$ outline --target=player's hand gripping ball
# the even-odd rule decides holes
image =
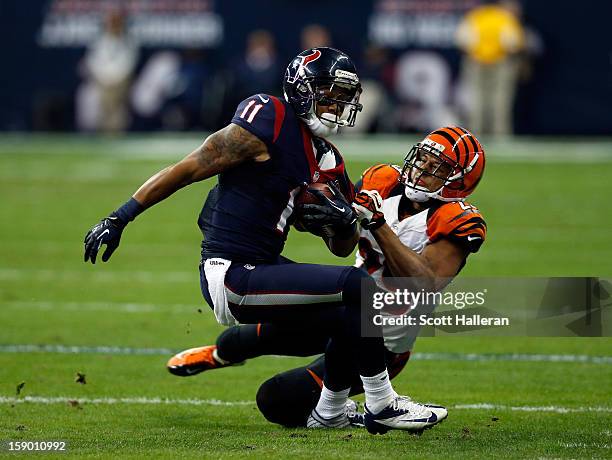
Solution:
[[[341,192],[331,183],[313,183],[307,185],[298,195],[295,200],[296,218],[293,225],[299,231],[306,231],[319,236],[332,237],[344,231],[355,224],[357,217],[351,206]]]

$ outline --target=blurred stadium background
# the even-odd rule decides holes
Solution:
[[[365,86],[364,109],[358,129],[367,132],[423,132],[447,123],[468,123],[471,112],[482,105],[483,91],[496,109],[509,106],[512,129],[497,127],[501,134],[612,135],[612,44],[602,38],[612,6],[603,0],[577,2],[516,1],[488,2],[489,12],[464,20],[466,15],[485,2],[478,0],[444,0],[429,2],[418,0],[310,1],[118,0],[8,0],[0,6],[3,31],[3,68],[1,96],[0,130],[77,131],[214,130],[226,124],[239,101],[257,91],[279,94],[282,74],[287,63],[299,50],[316,45],[330,45],[346,51],[356,62]],[[479,136],[495,129],[497,124],[482,127],[470,126]],[[493,110],[485,116],[494,120],[500,114]]]
[[[473,130],[488,150],[487,172],[473,200],[488,221],[489,236],[481,251],[470,259],[462,276],[612,276],[612,246],[609,241],[612,160],[612,42],[605,37],[612,4],[603,0],[565,1],[481,2],[477,0],[257,1],[170,0],[11,0],[0,3],[3,56],[0,101],[0,439],[67,439],[76,453],[89,455],[178,456],[265,455],[270,458],[326,456],[360,457],[364,454],[454,457],[609,457],[612,381],[610,338],[425,338],[418,341],[415,358],[397,381],[398,389],[416,398],[450,405],[452,417],[428,436],[371,438],[364,433],[307,433],[280,429],[265,422],[252,403],[259,382],[304,360],[268,358],[194,379],[176,379],[163,370],[169,352],[213,341],[220,329],[200,297],[197,274],[200,235],[195,219],[212,180],[189,188],[143,215],[127,231],[111,264],[93,267],[82,263],[82,238],[91,224],[124,201],[145,178],[195,148],[209,132],[227,124],[239,100],[257,91],[279,95],[285,64],[305,46],[331,44],[354,57],[364,83],[363,110],[356,129],[333,139],[346,157],[352,179],[374,162],[399,162],[418,137],[441,124],[459,123]],[[353,260],[334,258],[315,237],[292,232],[286,247],[287,256],[303,262],[350,264]],[[495,10],[475,18],[483,3]],[[86,375],[86,384],[74,382],[77,372]]]

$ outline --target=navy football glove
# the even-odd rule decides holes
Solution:
[[[113,213],[108,217],[103,219],[87,233],[84,242],[85,247],[84,260],[86,263],[90,259],[92,264],[95,264],[98,252],[104,243],[106,248],[102,256],[102,261],[107,262],[112,254],[119,245],[123,230],[127,224]]]
[[[328,237],[338,236],[343,237],[354,234],[357,217],[354,211],[333,183],[329,183],[330,188],[334,191],[334,198],[330,198],[317,189],[311,191],[319,200],[323,204],[307,204],[303,205],[303,210],[302,221],[307,229],[312,233],[324,235]]]

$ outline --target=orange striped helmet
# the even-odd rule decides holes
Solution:
[[[406,187],[406,194],[411,200],[422,202],[433,198],[444,201],[462,201],[473,192],[483,175],[485,164],[485,153],[483,147],[474,135],[464,128],[454,126],[439,128],[426,136],[424,140],[414,145],[405,158],[400,180]]]

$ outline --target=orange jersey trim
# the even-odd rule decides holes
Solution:
[[[308,368],[306,368],[307,371],[320,388],[324,387],[323,386],[323,380],[314,372],[310,369]]]
[[[427,221],[427,234],[430,242],[434,242],[444,238],[461,242],[467,245],[471,252],[476,252],[485,239],[487,229],[485,221],[477,208],[465,202],[450,202],[444,204],[434,211]]]

